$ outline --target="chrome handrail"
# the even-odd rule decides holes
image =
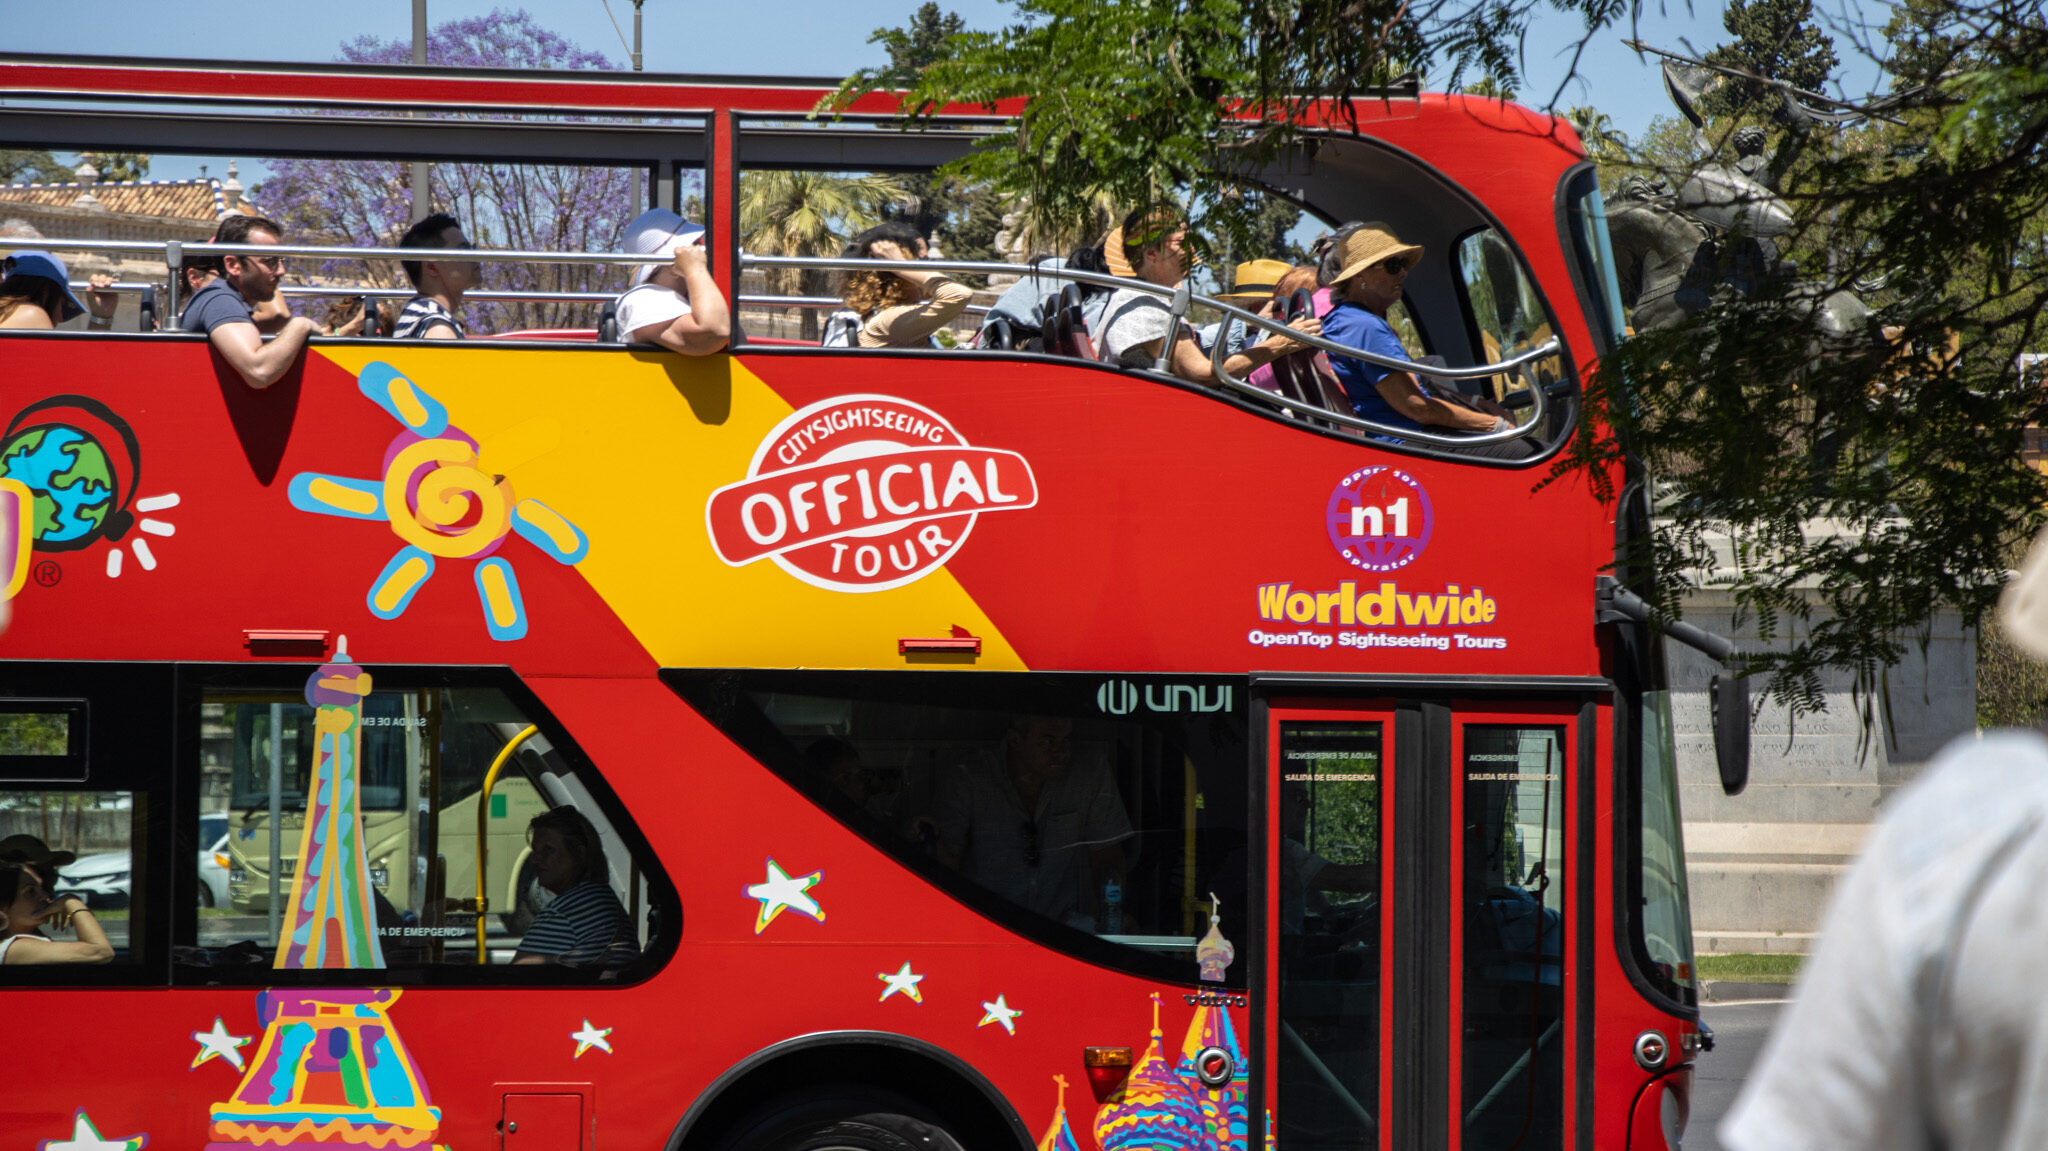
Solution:
[[[1293,329],[1273,318],[1263,317],[1220,301],[1208,301],[1226,312],[1225,326],[1233,318],[1282,334],[1323,351],[1347,356],[1390,369],[1450,378],[1482,378],[1510,371],[1530,362],[1556,355],[1563,349],[1560,339],[1554,335],[1543,345],[1514,357],[1485,366],[1483,370],[1438,368],[1374,354]],[[1548,389],[1532,386],[1531,418],[1504,430],[1465,435],[1452,435],[1394,427],[1317,405],[1318,419],[1326,418],[1343,426],[1435,444],[1466,447],[1490,445],[1531,435],[1538,427],[1547,411]],[[1272,403],[1282,398],[1230,375],[1224,367],[1225,340],[1221,329],[1209,355],[1214,378],[1234,390]]]
[[[126,241],[55,238],[0,238],[0,251],[27,249],[73,252],[127,253],[163,256],[174,268],[184,261],[171,256],[265,255],[327,260],[372,259],[396,261],[461,260],[624,266],[666,265],[672,256],[498,249],[365,248],[307,245],[218,244],[181,241]]]

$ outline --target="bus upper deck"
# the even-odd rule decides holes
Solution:
[[[107,492],[37,530],[10,647],[76,646],[79,619],[129,619],[137,606],[175,602],[206,624],[174,642],[217,659],[247,655],[252,631],[287,625],[363,635],[400,621],[419,659],[466,661],[517,637],[520,661],[566,672],[654,666],[1092,667],[1490,673],[1522,666],[1521,653],[1568,654],[1574,672],[1594,671],[1592,572],[1613,558],[1614,514],[1579,478],[1539,486],[1540,471],[1474,462],[1413,439],[1361,438],[1344,413],[1317,413],[1252,390],[1010,351],[834,350],[749,340],[743,302],[729,354],[698,362],[641,348],[531,341],[316,340],[287,386],[251,393],[194,336],[5,333],[16,395],[9,452],[51,427],[96,443]],[[777,167],[918,168],[962,153],[988,109],[955,109],[961,130],[899,131],[864,103],[843,120],[805,121],[824,85],[253,65],[228,69],[13,56],[0,58],[0,132],[16,144],[353,156],[572,160],[640,167],[650,201],[680,206],[678,174],[699,165],[712,270],[732,300],[744,267],[808,263],[742,254],[735,200],[743,172]],[[1528,433],[1550,457],[1577,425],[1577,386],[1616,327],[1607,309],[1596,185],[1567,127],[1500,102],[1419,94],[1357,105],[1357,131],[1331,130],[1267,185],[1328,221],[1376,217],[1426,250],[1403,301],[1425,348],[1478,375],[1541,368]],[[11,470],[46,508],[69,455],[44,447]],[[208,593],[215,556],[242,564],[232,603]],[[410,482],[393,470],[393,437],[416,437]],[[628,265],[616,254],[530,253],[527,258]],[[382,113],[426,97],[439,115],[411,119]],[[156,637],[126,633],[106,645],[147,655]],[[442,524],[423,490],[469,516]],[[176,495],[180,510],[138,515],[139,504]],[[289,573],[311,555],[323,557],[313,583]],[[307,619],[314,586],[337,618]],[[979,654],[924,640],[975,638]],[[1110,585],[1078,574],[1113,563]]]

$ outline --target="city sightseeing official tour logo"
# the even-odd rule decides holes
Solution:
[[[963,546],[981,512],[1029,509],[1038,502],[1035,480],[1028,462],[1018,452],[970,446],[942,416],[912,401],[880,395],[853,395],[822,401],[794,412],[767,434],[751,462],[746,479],[714,490],[705,506],[709,538],[719,559],[737,568],[767,558],[798,579],[829,591],[873,592],[910,584],[937,569]]]
[[[1332,491],[1326,507],[1326,526],[1331,542],[1345,562],[1368,572],[1391,572],[1406,566],[1419,557],[1429,541],[1433,528],[1433,509],[1423,484],[1404,471],[1382,465],[1362,468],[1345,476]]]

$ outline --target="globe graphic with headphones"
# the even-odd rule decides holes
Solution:
[[[105,529],[110,513],[119,507],[118,479],[106,450],[94,437],[79,428],[61,425],[44,425],[18,431],[0,446],[0,472],[25,484],[34,496],[33,540],[37,550],[66,551],[84,547],[99,538]]]

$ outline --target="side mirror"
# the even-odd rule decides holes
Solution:
[[[1714,674],[1709,683],[1710,714],[1717,765],[1724,793],[1730,796],[1738,795],[1744,790],[1748,781],[1750,765],[1750,695],[1747,677],[1728,674]]]

